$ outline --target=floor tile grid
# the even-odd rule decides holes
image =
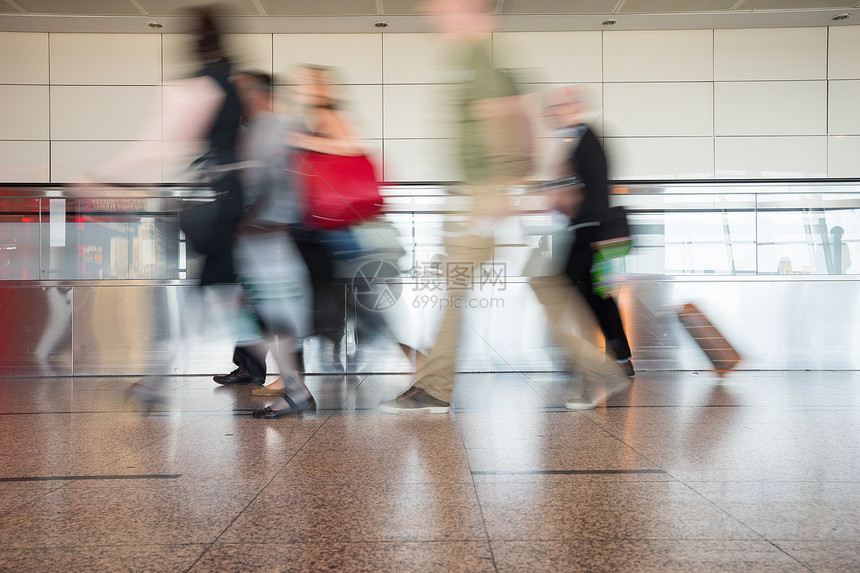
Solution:
[[[11,482],[21,484],[25,488],[32,483],[40,484],[44,491],[17,504],[11,504],[7,507],[0,506],[0,516],[23,510],[27,505],[35,505],[43,498],[69,486],[75,480],[58,480],[56,481],[21,482]],[[62,471],[57,477],[69,477],[73,475],[101,475],[103,471],[132,454],[124,453],[119,454],[117,458],[104,461],[100,463],[88,466],[72,473]],[[60,413],[40,411],[41,412],[13,413],[0,413],[3,416],[11,415],[24,417],[41,416],[45,415],[66,417],[68,416],[118,414],[130,414],[130,412],[122,411],[73,411]],[[136,449],[141,450],[158,443],[173,434],[182,431],[181,426],[169,432],[154,434],[150,441],[140,443]],[[155,416],[164,415],[174,415],[170,409],[166,409],[156,412]],[[0,462],[3,457],[8,456],[0,452]],[[28,476],[13,476],[17,477],[30,477]],[[49,487],[44,484],[51,484]]]
[[[849,542],[840,542],[842,543],[830,542],[830,546],[825,546],[823,542],[809,542],[787,541],[770,541],[770,546],[785,546],[787,549],[779,549],[783,553],[788,550],[795,551],[804,551],[806,554],[815,556],[820,554],[828,547],[837,547],[848,548],[847,551],[852,551],[851,547],[856,547],[856,544],[853,545]],[[831,570],[821,567],[821,559],[817,557],[814,559],[807,560],[809,569],[816,570]],[[476,495],[481,510],[481,524],[487,532],[487,518],[484,512],[484,505],[482,501],[482,496]],[[506,570],[506,563],[503,557],[500,562],[497,554],[493,559],[494,568],[498,570]],[[852,562],[850,557],[843,558],[842,568],[834,567],[832,570],[853,570],[847,567],[851,565],[856,565],[856,562]],[[517,542],[503,541],[494,541],[490,548],[504,548],[505,544],[510,545]],[[704,542],[698,541],[691,541],[689,542],[682,542],[693,547],[699,547],[700,550]],[[453,416],[459,428],[459,417],[455,409]],[[682,480],[684,485],[688,487],[695,482],[688,480]],[[619,442],[624,443],[623,439],[611,432],[608,432],[616,438]],[[330,419],[330,415],[324,423],[319,426],[317,431],[321,430]],[[460,432],[461,445],[465,448],[465,443],[462,432]],[[476,486],[475,480],[473,479],[472,487],[475,488],[476,494],[479,493]],[[746,429],[752,430],[761,435],[754,426]],[[739,570],[736,563],[731,563],[735,568],[730,570]],[[623,406],[617,406],[612,409],[627,409]],[[696,491],[696,494],[700,496],[703,495],[701,491]],[[719,412],[720,408],[708,408]],[[673,427],[668,431],[677,431],[677,428]],[[786,570],[795,570],[794,568],[786,567]],[[624,444],[628,446],[635,446],[635,444]],[[800,559],[791,559],[796,563]],[[532,543],[529,541],[521,542],[527,544]],[[742,542],[738,541],[732,543],[739,544]],[[590,419],[591,424],[596,420]],[[509,564],[507,568],[514,567]],[[658,411],[655,407],[652,411]],[[204,566],[201,570],[207,570]],[[572,416],[577,414],[569,413]],[[519,551],[525,548],[520,547]],[[711,498],[710,503],[714,503]],[[842,555],[846,555],[845,550]],[[852,549],[854,550],[856,555],[856,549]],[[604,426],[604,431],[607,431]],[[611,425],[606,426],[611,427]]]
[[[718,509],[756,533],[765,542],[803,569],[810,571],[855,571],[860,563],[860,545],[850,540],[838,542],[814,540],[783,540],[760,531],[755,523],[749,523],[749,519],[739,512],[720,504],[697,487],[698,483],[675,476],[679,482],[690,488]],[[610,424],[600,426],[647,459],[647,452],[637,451],[635,444],[629,444],[624,441],[622,433]],[[794,407],[788,409],[795,413],[799,411],[830,412],[835,410],[830,407]],[[753,432],[766,439],[769,435],[752,426],[743,425],[745,429]],[[806,454],[825,458],[815,448],[806,448]],[[721,408],[713,408],[716,416],[723,416],[732,419],[724,413],[720,413]],[[848,407],[836,410],[858,411],[857,409]],[[787,482],[761,482],[764,485],[768,483],[782,484]],[[805,484],[810,482],[800,481],[794,483]],[[650,460],[657,465],[661,465],[656,460]],[[756,484],[760,482],[740,482]],[[828,483],[845,483],[840,481]],[[704,485],[712,485],[708,482]],[[619,408],[629,408],[633,406]]]
[[[579,571],[608,570],[660,570],[710,570],[708,558],[717,559],[720,571],[747,571],[747,565],[738,566],[737,555],[743,551],[758,551],[763,561],[752,564],[758,571],[803,571],[808,569],[798,560],[773,544],[762,540],[763,546],[771,548],[770,555],[760,544],[747,548],[750,542],[738,541],[714,540],[712,548],[705,547],[703,552],[701,545],[708,544],[708,540],[654,540],[633,538],[601,541],[601,550],[585,542],[582,553],[574,552],[571,547],[580,543],[572,540],[561,542],[554,538],[543,540],[530,538],[519,541],[514,539],[495,539],[487,528],[493,562],[496,571],[545,570],[574,570]],[[663,543],[662,552],[672,553],[672,562],[658,555],[648,555],[644,561],[630,556],[641,552],[641,543]],[[483,521],[486,529],[483,496],[475,486]],[[613,557],[606,558],[614,552],[604,546],[616,547],[617,552]],[[719,511],[734,520],[722,508],[714,507]],[[508,550],[513,546],[518,546],[518,550],[512,553]],[[605,431],[607,430],[592,420],[588,420]],[[635,552],[623,545],[635,546]],[[782,563],[775,553],[783,556]],[[523,558],[532,560],[523,563]],[[708,548],[716,557],[708,553]],[[616,436],[611,437],[621,442]],[[684,564],[685,560],[693,563]],[[601,561],[609,558],[609,562]]]
[[[289,464],[313,438],[322,428],[334,413],[330,413],[325,416],[325,421],[310,435],[302,446],[286,460],[278,471],[274,473],[271,479],[257,491],[253,497],[248,501],[242,509],[238,511],[230,521],[216,537],[213,542],[205,546],[204,550],[200,554],[185,571],[191,571],[199,563],[207,557],[213,549],[219,545],[219,541],[223,536],[244,513],[249,510],[255,502],[265,490]],[[269,422],[264,420],[263,423]]]
[[[479,516],[488,544],[488,548],[490,561],[493,571],[499,572],[495,554],[493,549],[493,545],[487,525],[484,513],[484,509],[475,479],[473,474],[471,482],[471,486],[473,490],[477,504]],[[473,471],[472,464],[468,452],[468,448],[462,431],[459,431],[460,444],[466,456],[466,460],[470,473]],[[454,412],[454,419],[457,424],[458,430],[460,429],[459,418]]]
[[[239,404],[235,402],[219,410],[206,412],[194,411],[189,412],[181,411],[177,413],[174,408],[166,406],[161,410],[156,411],[145,419],[149,420],[155,420],[159,418],[176,417],[198,417],[202,415],[209,416],[227,411],[233,416],[240,412],[244,412],[245,408],[235,408]],[[64,488],[70,487],[76,481],[58,481],[56,486],[49,489],[43,494],[20,505],[10,508],[9,512],[17,511],[29,504],[37,503],[38,499]],[[182,426],[174,427],[172,432],[159,434],[146,443],[139,444],[139,449],[144,449],[167,439],[173,434],[183,433],[185,428],[191,423],[187,420]],[[93,466],[86,472],[81,473],[81,475],[98,475],[100,471],[134,454],[123,454],[116,460],[108,461],[101,465]],[[195,562],[204,556],[217,541],[217,537],[214,542],[208,545],[193,544],[202,548]],[[27,551],[34,552],[40,551],[50,553],[58,550],[49,548],[41,550],[35,548],[31,550],[11,550],[26,553]],[[252,503],[256,496],[245,504],[244,508],[236,513],[234,520]],[[98,547],[84,547],[84,553],[98,552]],[[114,413],[110,411],[95,411],[91,413],[101,415]],[[292,458],[291,457],[284,461],[280,469],[286,466]],[[127,546],[129,551],[133,551],[136,545],[132,544]],[[81,414],[83,412],[71,412],[67,415]],[[117,411],[117,413],[123,413],[133,415],[131,412]],[[305,442],[310,441],[314,435],[312,433]],[[44,414],[42,413],[25,414],[29,416]],[[265,486],[259,489],[257,496],[263,490]],[[103,550],[108,551],[110,546],[105,546]],[[325,422],[316,429],[321,428]],[[223,529],[228,530],[229,525]],[[279,473],[276,472],[272,479]],[[53,561],[49,558],[48,562]]]

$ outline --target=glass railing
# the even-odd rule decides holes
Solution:
[[[212,200],[212,190],[185,187],[72,188],[56,186],[0,186],[0,280],[170,280],[190,278],[199,272],[200,257],[187,251],[178,223],[178,215],[182,208],[195,202]]]
[[[860,181],[829,181],[709,182],[618,182],[613,189],[613,203],[627,207],[635,247],[622,263],[625,274],[657,276],[820,276],[860,275]],[[187,247],[177,221],[180,209],[193,203],[212,199],[211,190],[180,186],[76,189],[59,186],[6,186],[0,186],[0,281],[62,280],[114,280],[175,281],[192,280],[199,275],[201,258]],[[456,216],[461,204],[447,193],[448,185],[386,185],[387,218],[397,227],[406,253],[400,261],[405,277],[422,277],[442,253],[443,221]],[[518,277],[526,260],[555,219],[545,212],[537,210],[503,220],[498,224],[496,257],[505,263],[508,277]],[[527,202],[538,210],[539,201],[525,189],[515,190]]]
[[[857,181],[834,182],[807,182],[763,182],[674,184],[641,184],[619,185],[614,189],[614,202],[628,208],[635,247],[624,262],[627,273],[671,276],[694,275],[746,276],[755,275],[860,275],[860,189]]]

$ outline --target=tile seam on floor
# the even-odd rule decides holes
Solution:
[[[803,562],[793,555],[776,544],[776,542],[770,539],[765,539],[767,543],[768,543],[778,551],[783,554],[803,568],[809,571],[814,571],[814,569]]]
[[[313,438],[328,421],[332,418],[333,414],[329,414],[326,418],[308,437],[302,444],[285,462],[272,476],[266,483],[264,483],[256,493],[246,504],[215,537],[212,542],[208,543],[203,551],[185,571],[185,573],[189,573],[212,548],[221,538],[235,523],[240,516],[257,500],[264,490],[268,487],[296,456]]]
[[[516,471],[494,470],[475,470],[471,471],[471,475],[555,475],[622,475],[645,474],[655,474],[668,475],[666,471],[657,469],[629,470],[618,469],[578,470],[553,470],[526,470]]]
[[[461,429],[459,420],[455,412],[454,421],[456,425],[466,463],[470,473],[470,481],[477,506],[487,546],[490,556],[491,564],[494,572],[498,573],[499,569],[496,560],[492,545],[488,526],[484,514],[484,509],[482,505],[477,486],[472,471],[472,462],[468,454],[468,449],[466,446],[465,438]]]
[[[135,479],[176,479],[182,477],[183,474],[115,474],[113,475],[87,475],[65,476],[32,476],[5,478],[0,478],[0,483],[28,482],[51,481],[97,480],[112,480]]]
[[[713,500],[694,488],[687,482],[681,481],[680,483],[700,497],[706,502],[729,517],[737,522],[760,538],[762,540],[772,545],[773,544],[764,533],[760,532],[749,525],[739,517],[735,515],[726,508],[720,506]],[[805,568],[807,567],[805,565],[795,558],[789,555],[790,558],[801,566]],[[708,483],[710,482],[697,482],[699,483]]]

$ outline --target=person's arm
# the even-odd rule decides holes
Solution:
[[[238,152],[243,166],[240,175],[243,194],[243,211],[250,210],[260,199],[265,189],[268,178],[267,163],[267,157],[266,132],[269,127],[266,122],[256,118],[247,125],[242,137]]]
[[[350,131],[342,117],[337,111],[326,109],[317,109],[314,118],[314,131],[322,135],[315,135],[304,133],[295,133],[291,139],[291,144],[297,148],[333,155],[354,156],[364,155],[363,149],[357,145]]]
[[[116,181],[124,178],[123,174],[151,162],[162,162],[162,156],[169,156],[173,148],[182,149],[190,142],[201,140],[207,133],[226,95],[219,85],[207,75],[183,81],[180,85],[164,86],[162,114],[153,114],[147,122],[141,139],[132,143],[105,163],[95,169],[89,174],[89,178],[95,181]]]
[[[583,135],[574,153],[572,163],[576,173],[581,177],[586,193],[589,197],[602,198],[601,204],[605,202],[608,209],[608,171],[605,153],[596,136],[591,130],[587,130]]]

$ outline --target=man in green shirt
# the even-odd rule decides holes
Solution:
[[[469,207],[456,218],[451,218],[444,223],[445,247],[447,256],[446,281],[449,300],[437,338],[424,363],[416,372],[416,379],[410,388],[394,399],[380,404],[382,411],[441,413],[449,413],[462,320],[462,311],[472,299],[472,285],[479,282],[474,273],[493,260],[493,234],[496,221],[516,213],[509,190],[511,186],[523,183],[532,170],[533,142],[530,120],[523,101],[510,75],[494,65],[491,40],[496,26],[492,0],[426,0],[419,7],[459,54],[464,79],[459,104],[457,156],[461,158],[465,181],[456,192],[468,199]],[[582,338],[572,336],[563,341],[570,351],[571,357],[584,364],[586,371],[601,372],[602,354]]]
[[[452,276],[452,267],[474,271],[492,259],[493,225],[508,210],[507,187],[523,181],[531,166],[531,136],[528,117],[511,76],[493,66],[491,35],[496,25],[491,0],[429,0],[418,5],[435,29],[441,32],[459,55],[464,79],[459,106],[457,156],[461,158],[465,182],[455,192],[469,199],[470,206],[458,220],[447,220],[444,225],[447,260],[447,288],[449,296],[462,302],[470,297],[474,277]],[[462,320],[462,305],[451,304],[446,311],[436,340],[425,364],[417,370],[414,385],[393,400],[379,404],[382,410],[392,412],[411,411],[447,413],[454,385],[454,372]]]

